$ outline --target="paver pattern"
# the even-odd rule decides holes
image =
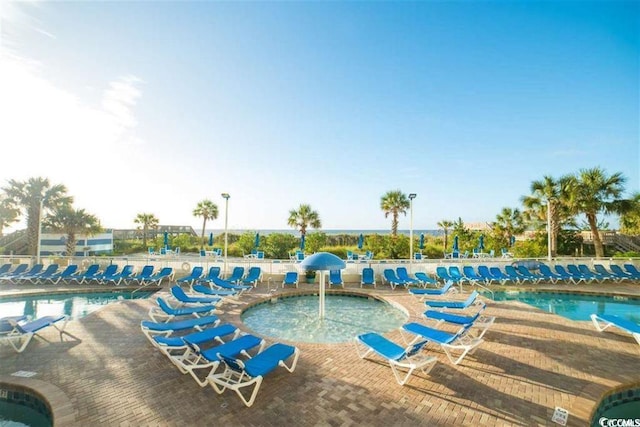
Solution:
[[[265,378],[254,406],[246,408],[232,390],[218,396],[211,387],[200,388],[188,375],[183,375],[158,351],[153,348],[140,331],[139,324],[154,303],[153,298],[112,304],[82,319],[69,322],[66,333],[61,336],[53,329],[42,332],[42,339],[35,338],[23,354],[16,354],[7,346],[0,347],[0,376],[4,378],[19,370],[35,371],[37,379],[54,385],[68,397],[73,407],[55,425],[174,426],[226,425],[241,426],[338,426],[361,425],[382,426],[553,425],[551,418],[556,405],[570,411],[568,426],[587,426],[591,413],[605,392],[623,384],[640,382],[640,348],[630,336],[620,333],[598,333],[589,322],[576,322],[515,302],[487,302],[486,314],[498,318],[485,337],[485,342],[459,365],[454,365],[434,346],[427,350],[438,357],[438,363],[429,374],[417,374],[404,386],[397,385],[388,364],[374,356],[364,359],[358,358],[353,343],[327,344],[294,343],[302,350],[297,369],[291,374],[282,369]],[[250,333],[240,320],[241,310],[259,300],[283,293],[280,288],[274,293],[275,284],[264,282],[240,299],[224,303],[220,315],[223,322],[231,322]],[[410,314],[410,321],[425,321],[421,316],[426,307],[404,290],[380,286],[375,290],[362,290],[355,284],[347,284],[346,291],[371,292],[403,306]],[[638,295],[638,285],[607,285],[542,285],[538,288],[591,291]],[[41,290],[37,287],[6,285],[0,295]],[[385,335],[397,342],[402,342],[399,330]],[[302,292],[318,289],[312,285],[300,284]],[[265,336],[269,343],[282,340]]]

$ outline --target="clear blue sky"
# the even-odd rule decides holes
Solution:
[[[134,2],[5,2],[2,6],[2,52],[0,72],[0,137],[4,150],[0,181],[43,175],[66,185],[80,207],[97,215],[105,227],[132,227],[137,212],[155,213],[162,224],[190,224],[199,229],[201,222],[190,214],[198,201],[207,198],[218,204],[221,216],[207,228],[224,227],[224,202],[219,193],[229,192],[229,228],[242,229],[285,228],[289,210],[307,202],[318,211],[326,229],[390,228],[380,208],[380,197],[388,190],[415,192],[414,229],[436,228],[437,221],[460,217],[466,222],[490,222],[503,207],[518,207],[532,181],[597,166],[626,175],[629,193],[640,188],[639,108],[640,2]],[[400,228],[409,228],[409,218],[401,218]]]

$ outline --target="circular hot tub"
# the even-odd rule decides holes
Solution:
[[[25,426],[42,427],[49,427],[53,425],[53,417],[51,409],[46,401],[31,390],[14,385],[0,384],[0,425],[4,426],[19,427]]]

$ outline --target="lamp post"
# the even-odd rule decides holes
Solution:
[[[547,227],[548,237],[547,241],[548,247],[547,262],[551,262],[552,257],[551,248],[551,205],[551,199],[547,199]]]
[[[414,255],[413,254],[413,199],[415,199],[417,195],[416,193],[411,193],[408,195],[410,202],[410,264],[411,262],[412,264]]]
[[[42,215],[44,198],[43,196],[40,200],[40,207],[38,219],[38,234],[37,247],[36,260],[36,264],[40,263],[41,244],[42,224]]]
[[[221,195],[225,200],[225,228],[224,251],[224,269],[225,275],[227,272],[227,268],[228,234],[228,203],[230,196],[228,193],[222,193]]]

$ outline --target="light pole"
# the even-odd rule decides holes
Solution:
[[[547,241],[548,247],[547,261],[550,262],[552,258],[551,247],[551,199],[547,199],[547,227],[548,237]]]
[[[415,199],[417,195],[416,193],[411,193],[408,195],[410,202],[410,263],[414,262],[413,261],[413,199]]]
[[[40,263],[41,242],[42,226],[42,216],[44,197],[42,197],[40,201],[40,207],[38,219],[38,234],[37,247],[36,260],[36,264]]]
[[[224,252],[224,269],[225,275],[227,272],[227,261],[228,239],[228,203],[230,196],[228,193],[222,193],[221,195],[225,200],[225,229]]]

